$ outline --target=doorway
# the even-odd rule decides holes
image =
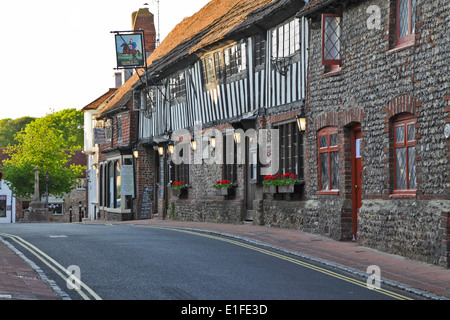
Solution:
[[[360,153],[361,141],[361,126],[358,124],[353,127],[352,130],[351,140],[352,146],[352,210],[353,232],[353,239],[356,240],[357,236],[357,226],[358,212],[362,205],[362,181],[361,177],[362,173],[361,152]]]

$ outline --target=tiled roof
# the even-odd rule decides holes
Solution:
[[[107,92],[80,110],[83,112],[84,111],[93,110],[97,109],[97,108],[114,94],[117,90],[117,88],[112,88]]]
[[[227,11],[223,11],[223,14],[217,22],[212,26],[210,30],[201,40],[198,44],[193,47],[190,51],[191,54],[204,47],[218,41],[224,39],[227,34],[246,20],[248,15],[252,12],[276,0],[243,0],[239,1],[234,1],[237,3]]]
[[[304,3],[300,0],[212,0],[196,13],[190,17],[183,19],[168,35],[149,57],[147,61],[150,71],[158,69],[163,69],[170,66],[188,56],[194,54],[200,50],[216,42],[224,39],[234,30],[244,23],[251,13],[270,4],[287,3],[295,2]],[[131,97],[133,87],[139,80],[139,76],[135,73],[127,82],[118,89],[115,95],[103,108],[98,117],[101,118],[107,112],[123,106]],[[144,69],[139,69],[141,76]]]
[[[311,0],[298,12],[297,17],[299,17],[313,14],[322,9],[326,7],[341,7],[344,2],[343,0]],[[361,0],[350,0],[347,2],[352,3],[358,2]]]
[[[192,38],[203,31],[232,8],[240,0],[212,0],[199,11],[190,17],[183,19],[167,36],[149,57],[147,60],[147,65],[150,66],[154,61],[164,57],[179,45],[184,42]],[[131,88],[139,81],[139,77],[136,73],[126,81],[118,90],[116,94],[105,106],[101,111],[98,117],[102,117],[107,111],[123,106],[131,97]],[[139,69],[141,74],[143,69]]]

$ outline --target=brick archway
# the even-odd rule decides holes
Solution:
[[[417,108],[420,104],[416,99],[409,95],[405,94],[406,95],[401,95],[391,100],[383,111],[386,115],[386,122],[393,117],[399,114],[404,113],[409,113],[417,116]]]

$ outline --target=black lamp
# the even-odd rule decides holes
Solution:
[[[306,116],[304,111],[303,108],[302,108],[300,112],[296,117],[297,124],[300,132],[305,132],[306,130]]]

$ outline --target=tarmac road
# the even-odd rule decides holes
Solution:
[[[367,285],[367,279],[253,243],[191,229],[170,228],[170,226],[121,224],[44,224],[10,224],[0,227],[0,236],[12,244],[28,258],[38,265],[48,277],[54,280],[61,290],[74,300],[92,299],[117,300],[271,300],[347,300],[415,299],[424,297],[384,286],[379,290],[370,290]],[[81,279],[81,284],[69,278],[67,269]]]

